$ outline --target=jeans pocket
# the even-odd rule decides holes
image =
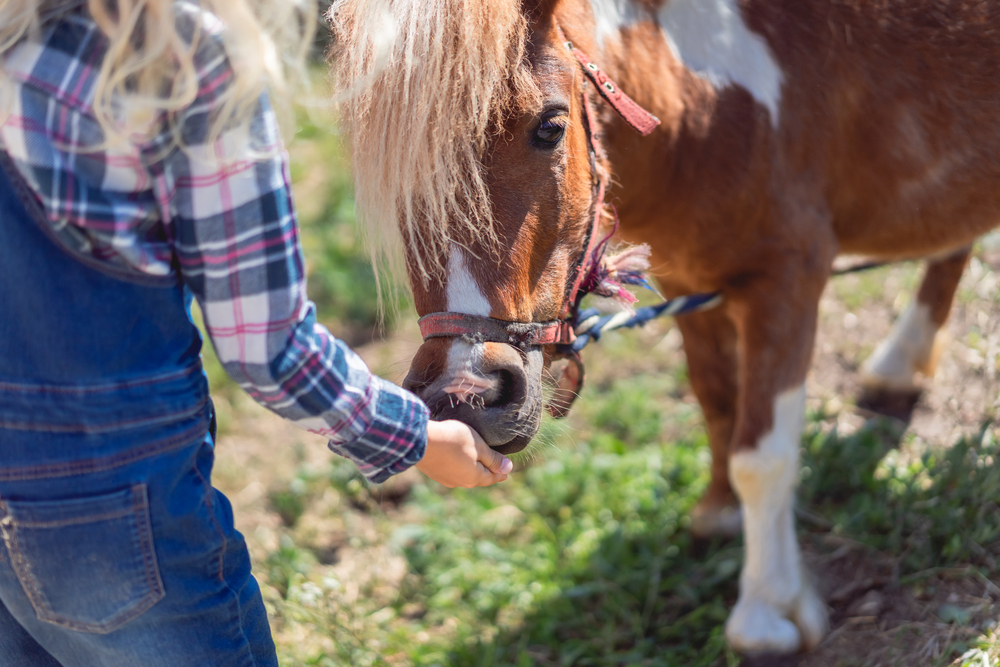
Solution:
[[[146,484],[139,484],[125,490],[104,495],[55,501],[0,501],[0,529],[15,572],[39,619],[57,625],[80,631],[104,634],[114,630],[151,607],[165,596],[152,542]]]

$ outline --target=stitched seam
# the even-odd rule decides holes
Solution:
[[[88,632],[96,634],[108,634],[149,609],[161,599],[151,592],[136,602],[134,606],[101,623],[91,623],[73,620],[58,615],[53,612],[38,613],[38,619],[50,624],[75,630]]]
[[[35,431],[59,433],[103,433],[132,427],[149,426],[166,423],[175,420],[185,418],[197,413],[207,404],[209,398],[206,394],[194,407],[183,411],[160,416],[126,421],[118,421],[103,425],[78,424],[60,425],[45,423],[0,421],[0,428],[15,430]]]
[[[218,574],[220,582],[225,583],[224,570],[224,557],[229,543],[221,526],[214,514],[214,504],[212,500],[213,489],[211,485],[202,474],[195,463],[194,468],[195,473],[206,487],[205,499],[210,518],[221,539],[222,547],[219,555]]]
[[[94,460],[78,461],[59,464],[49,464],[16,468],[0,469],[0,481],[23,481],[76,475],[103,471],[138,461],[144,458],[176,449],[189,444],[194,434],[204,432],[206,424],[202,421],[184,432],[166,440],[130,450],[124,453]]]
[[[165,596],[157,568],[148,527],[148,508],[144,494],[140,491],[146,487],[141,484],[132,487],[133,499],[131,509],[126,509],[114,515],[118,517],[132,515],[135,519],[136,534],[140,542],[138,546],[143,562],[148,592],[129,607],[101,623],[84,622],[67,618],[55,613],[42,592],[36,586],[36,580],[18,547],[13,522],[2,524],[4,540],[19,580],[39,619],[50,624],[75,630],[103,634],[107,634],[148,610]],[[92,518],[99,520],[113,513],[106,513]],[[17,526],[31,526],[18,521]]]
[[[135,514],[137,530],[140,541],[140,552],[143,558],[146,576],[150,591],[150,596],[155,598],[154,603],[163,597],[164,593],[155,557],[155,549],[152,539],[148,505],[147,488],[145,484],[139,484],[132,487],[133,497],[133,507]]]
[[[47,385],[16,383],[0,381],[0,390],[11,390],[19,392],[46,393],[66,393],[70,394],[91,393],[107,391],[115,391],[126,388],[139,387],[162,382],[198,373],[203,370],[200,362],[195,365],[184,369],[140,379],[109,383],[88,385],[77,387],[64,387],[57,385]]]
[[[88,523],[94,523],[100,521],[118,518],[128,515],[133,510],[127,509],[117,511],[83,517],[79,517],[55,521],[23,521],[19,519],[17,523],[20,527],[39,528],[51,528]]]
[[[46,598],[36,586],[36,581],[27,562],[18,546],[15,525],[5,506],[3,518],[0,522],[0,530],[11,558],[11,564],[25,593],[33,607],[38,618],[44,620],[45,616],[53,614]]]
[[[148,609],[153,605],[146,602],[152,597],[148,594],[138,605],[119,615],[113,617],[108,621],[100,623],[87,623],[64,618],[53,613],[38,614],[39,619],[52,625],[95,634],[107,634],[120,627]]]

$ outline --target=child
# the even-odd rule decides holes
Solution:
[[[277,665],[261,596],[227,499],[210,485],[215,421],[199,359],[201,340],[189,317],[192,298],[197,298],[218,357],[229,374],[258,402],[308,430],[328,436],[332,450],[353,460],[365,476],[376,483],[413,465],[446,486],[481,486],[504,480],[512,466],[461,422],[432,422],[419,398],[371,374],[360,359],[319,324],[308,298],[284,151],[266,86],[287,100],[284,70],[302,63],[315,9],[275,0],[0,0],[0,534],[0,665],[33,666]]]

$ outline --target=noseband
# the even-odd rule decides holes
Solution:
[[[480,316],[450,312],[431,313],[421,318],[419,324],[423,339],[460,337],[474,343],[492,342],[509,344],[522,349],[550,345],[555,346],[552,359],[569,361],[556,385],[556,393],[545,408],[555,417],[565,417],[584,382],[584,368],[579,352],[582,346],[574,346],[580,305],[583,298],[594,290],[599,282],[598,271],[611,234],[601,238],[599,229],[607,185],[606,179],[600,176],[596,161],[605,154],[600,141],[596,114],[585,91],[581,95],[594,186],[593,217],[585,239],[583,249],[572,271],[572,279],[568,284],[559,319],[547,322],[515,322]],[[661,121],[625,94],[589,57],[567,40],[561,28],[557,26],[560,41],[579,63],[583,72],[603,99],[633,128],[643,136],[649,135]]]

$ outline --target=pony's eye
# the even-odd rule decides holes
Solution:
[[[534,133],[533,143],[537,146],[543,148],[550,148],[555,146],[562,138],[566,129],[565,124],[558,119],[554,118],[544,119]]]

